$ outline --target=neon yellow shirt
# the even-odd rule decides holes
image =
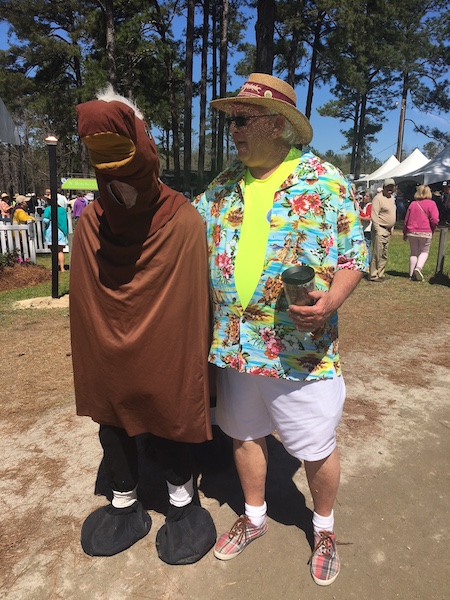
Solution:
[[[244,210],[242,226],[237,252],[234,277],[240,301],[243,309],[247,307],[256,289],[264,267],[264,261],[270,228],[270,222],[275,192],[294,170],[302,153],[298,149],[292,148],[282,163],[268,178],[263,180],[255,179],[250,173],[249,169],[246,169],[244,195]]]

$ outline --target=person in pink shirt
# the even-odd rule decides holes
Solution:
[[[430,187],[425,185],[419,185],[414,196],[414,200],[408,208],[403,225],[403,239],[409,241],[410,247],[409,274],[411,280],[419,281],[423,281],[424,277],[422,271],[428,257],[432,237],[434,230],[438,224],[439,220],[439,212],[436,204],[432,199],[432,193]]]
[[[1,194],[0,207],[0,211],[1,219],[9,219],[11,218],[10,211],[12,207],[10,204],[9,200],[10,200],[9,196],[6,192]]]

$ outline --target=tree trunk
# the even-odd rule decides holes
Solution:
[[[358,179],[360,175],[361,165],[361,160],[362,152],[364,144],[365,128],[366,109],[367,101],[367,97],[364,93],[362,96],[360,112],[359,124],[357,136],[357,150],[355,160],[355,165],[354,178]]]
[[[198,174],[197,183],[197,191],[200,192],[204,187],[205,154],[206,134],[206,95],[207,67],[209,23],[209,0],[204,0],[203,5],[202,45],[201,54],[201,71],[200,94],[199,136]]]
[[[228,0],[223,0],[220,23],[220,80],[219,91],[220,97],[226,97],[228,67],[228,37],[229,15],[229,4]],[[225,114],[219,110],[218,129],[217,152],[217,169],[220,173],[223,169],[224,139]]]
[[[115,55],[115,33],[114,10],[113,0],[103,0],[100,4],[104,10],[106,22],[106,56],[108,77],[108,81],[110,82],[114,89],[116,89],[117,81]]]
[[[276,15],[276,4],[275,0],[258,0],[257,5],[257,21],[255,26],[256,36],[256,54],[255,71],[262,73],[272,74],[273,70],[274,54],[274,27]]]
[[[294,28],[292,34],[292,41],[289,49],[289,53],[287,59],[287,82],[294,88],[296,84],[295,77],[297,66],[297,58],[298,48],[300,40],[300,31],[298,28]]]
[[[214,4],[212,14],[212,80],[211,84],[212,90],[212,100],[217,98],[217,34],[217,0]],[[212,108],[211,115],[211,171],[212,175],[217,175],[217,111]]]
[[[173,152],[174,170],[174,188],[179,189],[181,182],[180,150],[179,130],[178,111],[174,89],[173,74],[173,66],[170,62],[168,66],[168,78],[169,100],[171,119],[171,124],[173,140],[172,148]]]
[[[191,192],[191,167],[192,145],[192,121],[193,71],[194,30],[194,20],[195,0],[188,0],[187,24],[186,33],[186,59],[185,82],[184,115],[184,172],[183,183],[184,191]]]
[[[168,127],[164,130],[165,148],[165,155],[166,169],[170,171],[170,130]]]
[[[174,167],[174,187],[179,189],[181,182],[180,153],[178,110],[175,91],[173,65],[173,58],[171,49],[167,46],[167,50],[164,54],[164,61],[166,69],[169,107],[171,118],[171,126],[173,138],[173,146],[172,144]],[[153,0],[153,4],[156,10],[157,16],[156,27],[163,43],[167,45],[167,31],[169,26],[165,23],[158,0]]]
[[[359,94],[356,100],[355,105],[355,109],[353,121],[353,140],[351,157],[350,172],[355,176],[356,163],[357,145],[357,139],[359,116],[360,105]]]
[[[313,97],[317,71],[318,49],[321,33],[323,21],[326,14],[325,12],[320,12],[314,28],[314,35],[312,49],[307,96],[305,112],[305,116],[309,119],[311,114]]]

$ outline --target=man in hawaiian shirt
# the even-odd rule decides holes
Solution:
[[[265,492],[267,453],[265,437],[276,429],[287,452],[303,461],[314,505],[313,522],[315,542],[310,564],[312,578],[320,585],[329,585],[336,579],[340,568],[336,547],[333,507],[339,485],[340,467],[335,434],[343,409],[345,390],[338,352],[337,310],[354,289],[368,267],[367,251],[351,186],[339,170],[310,153],[301,153],[294,144],[308,144],[312,138],[311,124],[296,107],[296,96],[291,86],[272,76],[254,73],[235,97],[213,100],[212,106],[226,113],[239,159],[215,179],[204,194],[193,201],[205,223],[208,240],[213,312],[213,336],[209,359],[217,367],[217,422],[234,441],[234,456],[245,499],[245,512],[217,542],[213,553],[221,560],[233,559],[252,541],[267,531]],[[314,269],[316,291],[309,293],[314,306],[288,306],[282,288],[281,273],[294,265],[309,265]]]

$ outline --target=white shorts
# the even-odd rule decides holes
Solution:
[[[219,368],[217,372],[217,404],[216,413],[217,423],[226,434],[237,440],[246,441],[262,438],[276,430],[286,450],[293,456],[301,460],[312,461],[322,460],[331,454],[336,446],[336,430],[342,415],[345,398],[345,384],[342,376],[305,382],[274,378],[238,372],[231,368]]]

